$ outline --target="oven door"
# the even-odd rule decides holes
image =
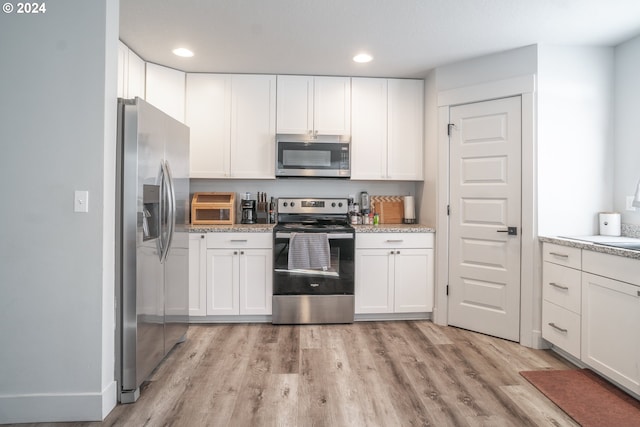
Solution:
[[[348,178],[350,174],[350,142],[327,142],[315,141],[311,142],[299,141],[287,141],[279,140],[277,144],[276,163],[276,176],[281,177],[333,177]]]
[[[355,241],[353,232],[336,232],[327,234],[330,248],[330,266],[327,270],[313,269],[288,269],[289,245],[292,233],[278,231],[274,232],[274,254],[273,295],[354,295],[354,265]]]

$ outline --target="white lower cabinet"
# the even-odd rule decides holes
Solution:
[[[206,316],[206,288],[207,284],[206,279],[206,234],[202,233],[193,233],[189,235],[189,316]]]
[[[640,323],[640,260],[631,259],[587,251],[583,252],[582,295],[582,361],[594,369],[637,394],[640,394],[640,334],[638,330]]]
[[[542,335],[546,340],[580,360],[589,367],[632,392],[640,396],[640,334],[637,329],[640,324],[640,260],[545,243],[543,247],[543,292]]]
[[[377,233],[365,234],[356,234],[355,314],[431,312],[433,308],[434,271],[433,246],[433,233]]]
[[[206,316],[227,315],[271,315],[272,285],[272,235],[268,233],[208,233],[207,238],[206,261],[206,283],[207,295]]]

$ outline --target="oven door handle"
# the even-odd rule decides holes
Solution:
[[[352,239],[354,238],[353,234],[349,233],[327,233],[327,236],[329,240],[341,239]],[[276,232],[275,237],[277,239],[281,238],[284,239],[290,239],[293,233],[281,232]]]

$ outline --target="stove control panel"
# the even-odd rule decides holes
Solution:
[[[333,198],[278,198],[278,213],[297,214],[347,214],[348,207],[348,203],[347,199]]]

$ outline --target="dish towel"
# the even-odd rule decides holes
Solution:
[[[292,233],[289,244],[288,265],[288,270],[299,269],[317,269],[328,270],[330,267],[330,247],[327,233]]]

